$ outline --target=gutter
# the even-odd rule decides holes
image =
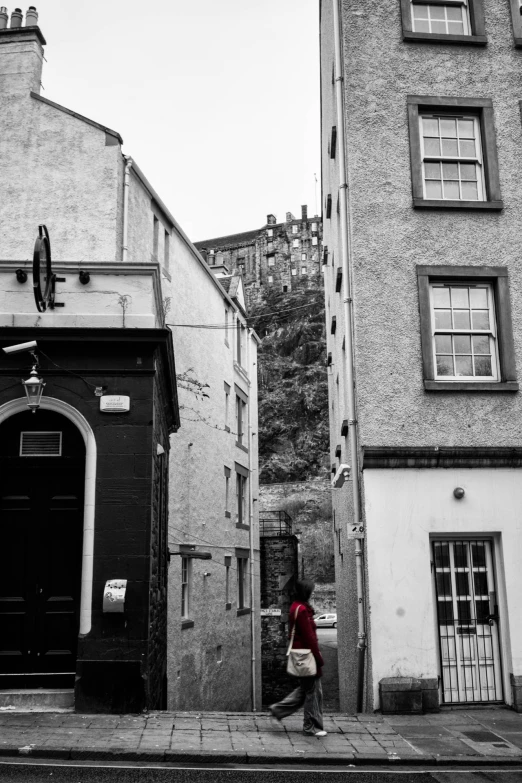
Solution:
[[[334,29],[335,75],[335,83],[337,123],[339,141],[339,180],[341,257],[343,272],[343,309],[345,325],[346,355],[346,369],[345,400],[348,417],[348,431],[351,467],[351,477],[353,484],[353,520],[352,525],[361,528],[360,483],[355,381],[354,372],[354,335],[351,267],[352,247],[351,227],[348,208],[348,189],[346,151],[345,152],[346,137],[344,97],[344,80],[342,64],[342,36],[339,7],[339,0],[332,0]],[[363,712],[365,652],[366,648],[366,625],[364,595],[363,550],[363,539],[355,538],[355,549],[358,616],[358,634],[357,657],[358,661],[357,682],[357,712]]]

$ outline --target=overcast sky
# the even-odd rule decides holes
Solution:
[[[320,206],[319,72],[318,47],[318,0],[156,0],[150,4],[133,0],[36,0],[40,27],[46,40],[42,95],[118,131],[124,139],[124,152],[132,156],[192,241],[258,228],[265,223],[268,212],[283,220],[287,210],[299,215],[301,204],[309,205],[309,214],[315,214],[314,174],[318,174],[317,197]]]

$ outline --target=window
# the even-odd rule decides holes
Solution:
[[[158,254],[159,232],[159,221],[157,217],[153,214],[153,254],[154,260],[157,260]]]
[[[225,517],[230,518],[231,514],[230,513],[230,480],[231,472],[230,468],[224,466],[225,488]]]
[[[249,555],[248,550],[244,549],[236,549],[237,575],[237,606],[238,610],[248,608],[250,604],[249,587],[248,573]]]
[[[332,198],[331,194],[327,194],[326,205],[326,215],[327,219],[330,219],[331,217],[332,202]]]
[[[298,239],[294,239],[292,244],[293,248],[298,248],[300,245],[300,240]]]
[[[244,327],[238,319],[236,322],[237,336],[237,344],[236,349],[237,353],[236,358],[238,364],[242,366],[243,351],[244,331]]]
[[[229,340],[228,342],[229,334],[229,312],[228,308],[225,307],[225,343],[228,347],[229,345]]]
[[[182,619],[188,619],[190,610],[190,588],[192,564],[192,559],[188,557],[181,557],[181,613]]]
[[[230,385],[225,382],[224,381],[225,403],[225,431],[230,432],[229,418],[230,412],[229,414],[230,402]]]
[[[167,270],[169,269],[170,259],[170,236],[169,232],[165,230],[164,235],[164,265]]]
[[[307,273],[307,267],[302,267],[301,269],[301,273],[302,275],[306,275]]]
[[[336,149],[337,131],[336,126],[332,126],[331,133],[329,148],[329,154],[331,159],[335,159],[336,155]],[[315,228],[311,230],[316,230]]]
[[[461,378],[482,380],[484,378],[496,380],[498,364],[496,342],[495,317],[491,284],[485,283],[468,285],[466,284],[435,282],[430,284],[435,378],[457,379]]]
[[[307,259],[307,255],[304,251],[301,255],[301,259],[302,261],[306,261]]]
[[[273,276],[269,275],[268,278],[268,283],[271,284],[273,283]]]
[[[295,224],[293,225],[292,226],[292,234],[297,234],[298,232],[298,226],[299,225]]]
[[[267,229],[267,236],[270,238],[274,237],[273,236],[273,230],[274,229],[271,228]]]
[[[425,389],[435,391],[517,391],[507,271],[501,267],[463,267],[423,266],[417,269],[418,279],[424,383]]]
[[[522,47],[522,15],[520,9],[520,4],[519,0],[510,0],[512,20],[513,31],[515,47],[520,48]]]
[[[312,246],[316,246],[318,243],[318,237],[316,236],[312,236],[311,242]]]
[[[236,525],[248,527],[249,519],[247,500],[248,498],[248,469],[237,463],[235,463],[236,477]]]
[[[285,293],[288,291],[288,287],[287,285],[283,285],[282,288],[282,292]]]
[[[231,556],[224,556],[225,572],[225,597],[226,609],[231,609],[230,592],[230,578],[231,560]]]
[[[297,274],[297,270],[296,268],[292,268],[291,271],[292,276],[295,276]]]
[[[504,207],[501,200],[492,103],[491,99],[461,98],[443,98],[420,96],[408,96],[408,104],[413,201],[413,206],[417,208],[457,208],[499,210]]]
[[[403,39],[407,41],[430,42],[438,41],[442,43],[484,45],[488,42],[485,33],[485,24],[483,4],[483,0],[401,0]]]
[[[317,223],[313,222],[311,228],[312,232],[316,232],[317,230]]]
[[[275,256],[271,255],[273,256],[268,256],[268,266],[271,267],[275,266]]]
[[[247,440],[246,423],[246,417],[248,397],[235,385],[236,395],[236,445],[245,448],[244,440]]]

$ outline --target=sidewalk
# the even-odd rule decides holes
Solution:
[[[326,737],[319,739],[302,734],[302,713],[286,719],[283,724],[272,726],[266,714],[238,713],[156,712],[145,715],[86,715],[64,712],[0,712],[0,756],[25,756],[80,760],[117,760],[252,764],[292,764],[299,763],[344,765],[375,764],[456,765],[522,765],[522,717],[507,708],[448,711],[437,715],[413,716],[397,716],[328,714],[325,719]]]

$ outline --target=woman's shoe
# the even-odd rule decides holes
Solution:
[[[305,730],[302,732],[306,735],[318,737],[323,737],[327,735],[327,732],[323,730],[317,730],[314,729],[310,730]]]

